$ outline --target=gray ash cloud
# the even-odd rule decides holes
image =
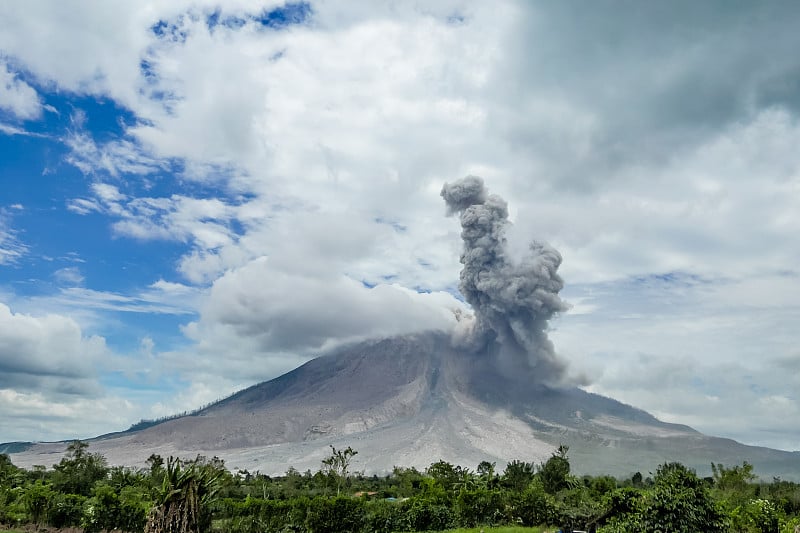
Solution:
[[[460,260],[463,265],[459,286],[461,293],[474,310],[474,319],[459,338],[460,343],[477,352],[485,352],[498,357],[498,361],[508,368],[530,370],[538,381],[555,382],[565,379],[566,365],[557,355],[552,342],[547,336],[548,320],[569,307],[558,297],[564,282],[557,272],[562,260],[560,253],[546,243],[535,241],[530,244],[528,252],[521,260],[516,261],[509,257],[505,233],[508,222],[507,202],[497,195],[489,194],[481,177],[468,176],[460,180],[444,185],[441,194],[446,203],[449,215],[459,214],[464,245]]]

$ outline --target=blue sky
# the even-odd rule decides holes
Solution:
[[[657,5],[628,10],[623,3],[436,1],[421,5],[389,2],[180,2],[4,2],[0,11],[0,441],[86,437],[125,428],[136,421],[188,410],[288,370],[331,347],[375,336],[454,326],[454,310],[469,311],[457,294],[460,241],[457,221],[446,217],[439,193],[443,183],[474,173],[509,202],[511,253],[521,254],[532,239],[546,240],[560,251],[568,311],[551,323],[556,350],[586,387],[711,434],[786,449],[798,449],[800,432],[800,353],[798,349],[800,229],[800,70],[796,4],[673,3],[667,13]]]

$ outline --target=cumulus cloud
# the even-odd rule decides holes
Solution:
[[[56,440],[93,437],[111,431],[125,428],[142,417],[146,407],[164,399],[169,392],[160,392],[134,385],[113,386],[105,381],[109,374],[124,375],[140,380],[161,379],[161,371],[157,363],[137,361],[129,355],[123,356],[109,348],[104,337],[87,333],[87,329],[75,317],[85,318],[85,304],[78,313],[65,308],[62,313],[50,312],[25,313],[13,310],[7,305],[0,302],[0,442],[20,440]],[[45,301],[27,299],[26,304],[32,307],[42,304],[58,307],[58,302],[51,299]],[[147,355],[147,338],[142,340],[144,357],[153,359],[152,354]],[[143,364],[154,376],[143,375]],[[120,379],[112,379],[111,383],[119,383]]]
[[[79,325],[73,319],[60,315],[31,316],[12,312],[8,306],[0,303],[0,388],[27,391],[49,389],[61,394],[89,395],[98,391],[96,363],[109,353],[102,336],[84,336]]]
[[[552,335],[557,346],[575,365],[593,376],[591,390],[647,409],[664,420],[689,424],[705,433],[739,439],[756,444],[796,449],[796,438],[786,423],[800,408],[796,393],[799,373],[791,371],[800,363],[792,326],[800,319],[799,291],[795,275],[764,273],[759,277],[711,278],[677,272],[568,287],[568,298],[581,300],[587,312],[562,314]],[[765,410],[764,405],[771,402],[773,408]]]
[[[93,196],[88,198],[72,198],[67,203],[67,209],[79,215],[99,213],[111,216],[115,219],[111,227],[116,235],[144,241],[157,240],[188,242],[196,249],[207,253],[235,241],[238,237],[230,225],[241,206],[231,205],[223,199],[211,198],[197,198],[176,194],[166,197],[131,197],[121,192],[117,186],[97,181],[91,187]]]
[[[27,391],[0,387],[0,420],[2,427],[0,438],[3,442],[22,441],[30,440],[32,436],[41,441],[54,441],[79,438],[85,439],[108,433],[109,428],[123,428],[136,421],[139,409],[133,402],[117,396],[90,397],[76,396],[55,396],[44,391]]]
[[[460,302],[447,293],[419,293],[397,285],[385,284],[372,287],[334,271],[323,277],[283,269],[269,258],[260,258],[227,273],[215,282],[202,309],[200,321],[191,323],[184,329],[202,354],[226,351],[228,371],[250,373],[251,377],[274,375],[276,362],[269,363],[268,358],[290,354],[289,362],[295,364],[301,359],[313,356],[342,344],[374,337],[389,336],[431,329],[450,330],[455,324],[454,310],[464,308]]]

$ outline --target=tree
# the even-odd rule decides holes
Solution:
[[[424,475],[414,467],[408,468],[399,467],[395,466],[389,479],[395,484],[395,496],[402,497],[409,497],[418,492],[423,485]]]
[[[742,466],[734,466],[728,469],[722,464],[711,463],[713,477],[715,486],[721,490],[731,490],[742,491],[747,489],[747,485],[758,478],[753,472],[753,465],[744,460]]]
[[[24,481],[25,475],[25,471],[17,467],[11,462],[10,457],[6,454],[0,454],[0,486],[12,488],[22,484]]]
[[[724,514],[714,501],[704,481],[698,478],[695,473],[679,463],[668,463],[660,466],[657,471],[652,488],[642,491],[640,495],[629,491],[631,497],[623,503],[632,510],[627,513],[613,517],[601,531],[611,533],[648,533],[656,531],[675,533],[722,533],[728,530]]]
[[[568,488],[568,477],[570,473],[570,464],[567,455],[569,450],[568,446],[562,444],[542,466],[539,473],[541,477],[544,489],[548,494],[554,494],[563,489]]]
[[[490,489],[495,487],[497,479],[497,476],[495,472],[496,463],[487,461],[482,461],[478,466],[476,472],[478,476],[481,487]]]
[[[31,520],[36,524],[41,524],[45,522],[52,501],[56,494],[52,489],[50,485],[45,484],[40,480],[29,486],[27,488],[23,496],[23,501],[29,513]]]
[[[540,479],[533,479],[522,492],[513,495],[509,498],[511,518],[516,522],[524,526],[528,527],[552,523],[556,517],[556,503],[553,497],[545,492],[542,483]]]
[[[164,461],[161,455],[153,453],[148,458],[146,462],[148,466],[149,472],[152,480],[158,480],[160,481],[164,471]]]
[[[432,478],[436,484],[449,493],[453,490],[456,485],[463,485],[466,480],[470,477],[469,471],[461,466],[455,466],[445,461],[441,460],[431,464],[426,470],[426,474]]]
[[[779,529],[779,513],[774,503],[765,499],[752,499],[744,505],[736,508],[730,513],[732,530],[750,533],[778,533]]]
[[[99,454],[87,453],[88,443],[76,439],[68,445],[65,455],[58,464],[54,465],[53,484],[55,489],[63,493],[78,494],[84,496],[89,496],[95,483],[107,476],[108,472],[105,458]]]
[[[210,515],[207,507],[213,500],[220,488],[220,480],[224,472],[216,464],[210,464],[199,456],[193,461],[187,462],[171,457],[167,460],[163,484],[154,507],[150,511],[144,533],[204,533],[210,527]]]
[[[512,490],[519,492],[523,491],[533,480],[535,472],[535,467],[533,463],[514,460],[507,464],[502,477],[503,485]]]
[[[358,452],[349,447],[343,450],[338,450],[330,444],[332,452],[330,456],[322,461],[323,469],[326,474],[336,477],[337,495],[341,494],[340,493],[342,483],[347,479],[350,463],[352,459]]]

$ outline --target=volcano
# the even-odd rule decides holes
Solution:
[[[463,245],[459,291],[473,311],[468,316],[456,312],[457,323],[451,332],[430,332],[379,339],[345,347],[310,362],[278,378],[253,386],[193,414],[95,439],[92,450],[103,453],[112,464],[142,465],[151,454],[187,456],[217,455],[231,467],[281,475],[291,466],[299,470],[317,469],[332,447],[351,447],[359,452],[354,467],[369,472],[388,472],[395,466],[425,468],[439,459],[469,467],[484,461],[503,463],[516,459],[542,463],[561,444],[569,445],[571,462],[576,472],[625,476],[640,471],[646,473],[665,461],[679,461],[701,472],[709,472],[711,461],[728,465],[749,461],[760,475],[800,480],[800,454],[746,446],[733,441],[705,436],[686,426],[664,423],[643,411],[569,385],[566,361],[561,360],[547,334],[549,319],[569,308],[558,296],[564,282],[557,272],[562,256],[546,243],[533,241],[526,256],[516,259],[506,249],[507,203],[500,197],[489,193],[480,177],[469,176],[444,186],[441,193],[450,215],[459,215]],[[19,465],[55,464],[64,450],[63,443],[31,445],[11,457]]]
[[[223,458],[229,467],[282,475],[290,467],[316,470],[330,451],[329,445],[339,448],[350,446],[359,452],[353,466],[368,473],[388,472],[395,466],[424,468],[439,459],[473,468],[482,460],[503,464],[514,459],[536,462],[545,461],[559,444],[567,444],[574,472],[626,476],[638,471],[646,473],[665,461],[679,461],[705,474],[712,462],[731,465],[749,461],[759,475],[800,480],[800,453],[747,446],[731,440],[706,436],[687,426],[665,423],[643,411],[576,387],[547,386],[519,372],[509,376],[488,359],[455,348],[448,333],[430,332],[360,343],[315,359],[273,380],[252,386],[197,412],[149,426],[91,440],[91,450],[103,454],[111,464],[142,465],[152,453],[193,457],[199,454]],[[62,443],[40,443],[10,455],[15,464],[26,466],[57,463],[66,446]]]

